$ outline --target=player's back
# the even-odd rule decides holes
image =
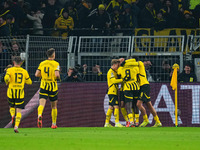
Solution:
[[[137,81],[137,74],[139,73],[139,69],[138,66],[128,65],[125,64],[124,67],[120,68],[120,71],[119,69],[121,76],[121,78],[125,79],[125,81],[129,82],[133,82]]]
[[[41,72],[41,86],[39,86],[43,89],[51,91],[56,91],[57,89],[57,83],[55,75],[55,71],[59,71],[59,63],[57,61],[53,60],[46,60],[42,62],[41,62],[38,68]]]
[[[16,89],[23,89],[24,87],[24,85],[29,78],[29,76],[28,72],[24,69],[20,67],[14,67],[7,69],[7,73],[10,77],[9,88]]]
[[[14,67],[7,69],[7,70],[5,78],[9,78],[9,85],[7,93],[7,96],[10,98],[24,98],[24,84],[32,84],[32,82],[27,71],[24,69],[20,67]]]
[[[119,69],[118,70],[118,74],[120,74],[122,79],[125,81],[124,86],[124,90],[139,90],[139,86],[137,80],[137,76],[139,73],[139,69],[138,65],[129,65],[125,64],[124,66]]]
[[[143,62],[139,61],[138,64],[139,62],[139,73],[140,71],[139,76],[139,80],[140,86],[147,84],[149,84],[148,80],[147,80],[145,67]]]

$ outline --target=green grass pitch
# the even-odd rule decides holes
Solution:
[[[153,128],[149,127],[143,128],[112,128],[90,127],[79,127],[74,128],[59,128],[55,129],[47,128],[19,128],[19,134],[14,133],[12,128],[7,129],[1,128],[0,131],[0,150],[152,150],[196,150],[200,149],[200,127],[169,127]]]

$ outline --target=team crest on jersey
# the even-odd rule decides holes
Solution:
[[[114,75],[115,74],[111,73],[111,77],[114,77]]]

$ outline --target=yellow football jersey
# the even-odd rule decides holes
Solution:
[[[123,86],[123,90],[126,91],[138,90],[140,89],[139,85],[137,81],[137,76],[139,73],[139,69],[138,64],[136,61],[135,64],[125,63],[125,65],[124,66],[119,68],[118,70],[118,74],[120,74],[122,79],[123,79],[124,83]]]
[[[141,61],[137,62],[139,63],[139,73],[140,71],[139,78],[139,85],[141,86],[145,84],[149,84],[149,83],[147,79],[146,74],[144,63]]]
[[[20,67],[11,67],[13,68],[8,68],[6,72],[6,74],[4,78],[5,81],[8,86],[7,94],[8,98],[13,99],[23,99],[24,97],[24,84],[32,84],[32,81],[29,76],[28,72],[24,69]]]
[[[117,79],[118,75],[117,77],[117,72],[111,68],[110,68],[107,74],[107,78],[108,90],[108,94],[117,95],[118,95],[118,83],[122,82],[124,80],[120,79]]]
[[[138,63],[139,69],[138,81],[140,86],[147,84],[149,84],[148,80],[147,80],[145,68],[144,63],[141,61],[136,62],[132,61],[128,61],[127,60],[126,65],[138,65],[135,63]]]
[[[54,60],[46,60],[42,62],[39,65],[38,69],[41,73],[41,81],[40,88],[50,91],[54,91],[58,90],[57,82],[56,79],[55,75],[55,71],[59,71],[60,70],[60,66],[58,62]]]

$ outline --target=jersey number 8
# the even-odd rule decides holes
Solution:
[[[131,78],[130,69],[126,69],[125,72],[126,76],[124,78],[125,81],[129,81]]]

